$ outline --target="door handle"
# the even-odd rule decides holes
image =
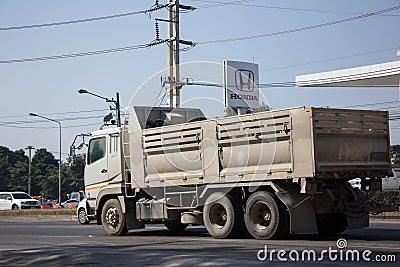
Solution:
[[[107,170],[106,169],[102,169],[101,172],[101,173],[105,174],[103,173],[107,173]]]

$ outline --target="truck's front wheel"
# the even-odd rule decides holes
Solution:
[[[103,227],[107,234],[112,235],[124,235],[128,232],[125,218],[125,214],[123,213],[122,208],[120,202],[116,199],[110,199],[106,201],[102,210],[102,223]]]

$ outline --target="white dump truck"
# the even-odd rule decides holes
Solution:
[[[126,112],[130,115],[121,126],[91,132],[88,148],[84,182],[89,216],[94,216],[109,235],[122,235],[133,229],[144,228],[146,224],[163,224],[170,230],[175,232],[183,230],[189,225],[204,225],[210,235],[216,238],[237,237],[247,232],[257,239],[267,239],[285,236],[289,234],[336,234],[348,229],[367,227],[369,223],[368,205],[360,190],[352,188],[347,181],[353,178],[367,178],[370,189],[380,189],[382,177],[390,172],[389,133],[388,112],[376,111],[301,107],[206,120],[199,109],[156,107],[130,107]]]

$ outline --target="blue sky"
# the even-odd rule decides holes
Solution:
[[[113,97],[116,91],[120,92],[122,105],[127,106],[135,94],[150,77],[159,80],[159,73],[166,68],[167,46],[161,45],[152,48],[102,55],[54,60],[8,64],[0,64],[0,144],[15,149],[23,148],[28,145],[47,148],[51,151],[58,151],[58,130],[31,127],[58,127],[54,123],[12,124],[16,121],[27,121],[36,119],[25,115],[31,112],[46,114],[107,109],[107,105],[99,99],[77,93],[78,88],[86,88],[101,95]],[[215,44],[200,44],[181,54],[181,63],[204,62],[217,66],[225,60],[254,61],[260,65],[260,83],[293,82],[298,75],[400,60],[396,55],[396,50],[400,48],[400,10],[386,14],[306,31],[264,38]],[[385,0],[381,1],[341,0],[331,1],[311,0],[303,1],[287,0],[243,1],[238,4],[215,6],[205,1],[181,0],[181,4],[196,6],[198,10],[181,15],[181,38],[197,42],[254,35],[275,32],[334,21],[399,5],[399,1]],[[40,57],[115,48],[148,43],[154,39],[154,18],[166,18],[166,11],[153,12],[151,18],[143,14],[99,21],[30,29],[0,31],[0,60]],[[0,0],[0,27],[18,26],[74,20],[145,10],[153,5],[154,1],[139,0],[135,1],[80,1],[76,0],[64,1],[38,0],[34,1]],[[399,90],[395,88],[292,88],[261,89],[272,109],[278,109],[299,106],[321,106],[342,107],[352,105],[399,100]],[[46,115],[52,118],[73,118],[63,122],[63,147],[65,154],[75,135],[97,129],[107,111]],[[221,102],[224,96],[219,88],[185,87],[182,92],[182,100],[211,96]],[[136,98],[134,103],[149,104],[160,89],[156,82],[145,99]],[[392,122],[391,143],[400,143],[400,122]],[[222,82],[222,69],[210,68],[212,79]],[[370,53],[366,55],[299,66],[295,65],[356,55]],[[399,103],[390,105],[375,105],[368,108],[399,108]],[[166,25],[160,22],[160,38],[166,38]],[[228,0],[209,0],[215,2],[233,2]],[[187,76],[196,76],[196,73],[188,71]],[[220,114],[207,114],[214,117]],[[83,116],[87,119],[75,119]]]

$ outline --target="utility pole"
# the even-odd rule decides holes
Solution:
[[[180,63],[179,58],[179,0],[169,0],[168,15],[168,71],[169,75],[168,79],[167,96],[168,103],[170,107],[174,108],[179,107],[180,103],[180,91],[181,87],[179,84],[180,79],[179,64]]]
[[[25,148],[27,150],[29,150],[29,154],[28,171],[28,193],[30,196],[31,192],[31,151],[36,148],[30,145]]]

